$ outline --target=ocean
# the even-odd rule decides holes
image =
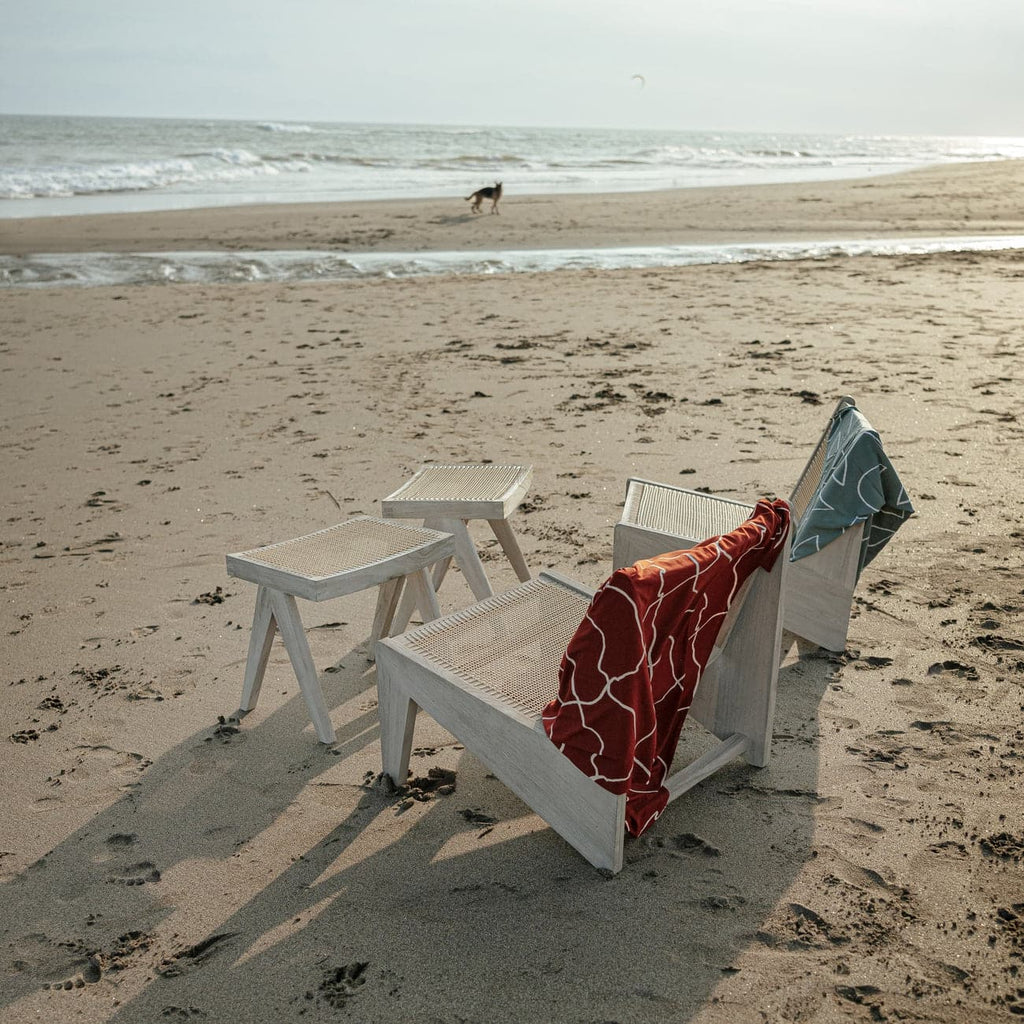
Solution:
[[[487,183],[503,180],[506,191],[524,194],[633,191],[715,185],[791,182],[872,175],[934,164],[1024,157],[1024,138],[797,134],[550,128],[515,128],[25,116],[0,115],[0,235],[3,219],[70,214],[129,212],[251,204],[462,196]],[[240,254],[233,264],[200,254],[176,254],[158,267],[130,257],[56,260],[0,258],[0,284],[115,283],[127,280],[274,279],[463,271],[486,272],[567,265],[582,259],[586,265],[634,265],[643,254],[620,251],[618,255],[544,254],[535,257],[482,254],[460,261],[458,254],[437,254],[435,259],[361,259],[358,254],[302,254]],[[690,257],[660,248],[645,266]],[[756,258],[725,252],[721,259]]]
[[[487,183],[501,179],[508,190],[523,193],[605,192],[809,180],[887,172],[936,163],[1024,157],[1024,138],[813,135],[632,130],[507,128],[64,117],[0,116],[0,218],[82,213],[116,212],[261,203],[462,196]]]

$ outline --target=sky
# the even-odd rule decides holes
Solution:
[[[56,114],[444,124],[988,135],[1024,136],[1024,0],[441,0],[42,0],[0,0],[0,113]]]

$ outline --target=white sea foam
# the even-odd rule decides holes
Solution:
[[[569,250],[537,250],[478,252],[350,253],[318,251],[149,253],[127,254],[84,253],[39,255],[26,257],[0,256],[0,287],[88,286],[145,284],[334,281],[450,275],[552,272],[559,270],[598,271],[717,264],[806,260],[872,255],[923,255],[953,252],[986,252],[1024,249],[1024,235],[968,237],[840,240]]]
[[[211,186],[216,184],[245,182],[276,175],[307,173],[311,168],[310,161],[299,158],[266,160],[247,150],[219,148],[210,152],[162,160],[141,160],[120,163],[45,165],[30,169],[0,169],[0,199],[52,198],[114,193],[155,191],[175,187]]]
[[[275,122],[263,122],[256,125],[260,130],[290,134],[313,134],[316,130],[312,126],[304,124],[283,123]]]
[[[634,191],[707,185],[752,184],[868,175],[947,161],[1024,158],[1024,139],[813,135],[663,131],[457,127],[124,119],[19,117],[0,115],[0,218],[28,216],[282,202],[461,196],[486,183],[502,179],[507,194]]]

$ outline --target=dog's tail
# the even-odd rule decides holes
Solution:
[[[472,201],[475,197],[475,193],[469,196],[465,197],[466,202],[467,201]]]

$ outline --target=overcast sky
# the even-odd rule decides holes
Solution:
[[[1024,0],[619,0],[163,0],[0,0],[0,113],[113,115],[412,123],[1013,135],[1024,136]]]

